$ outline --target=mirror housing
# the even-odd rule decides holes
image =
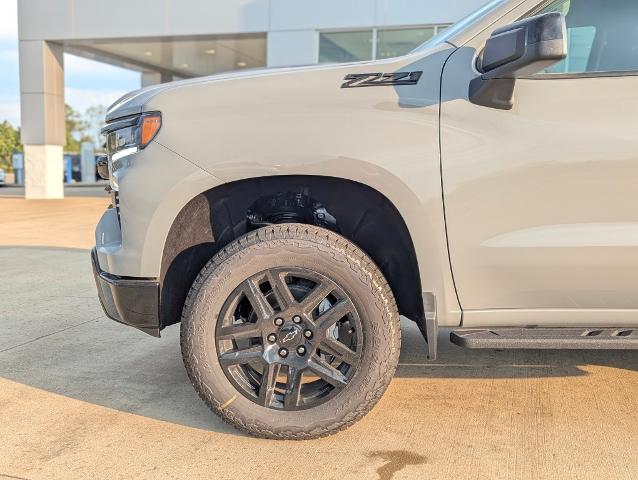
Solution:
[[[100,177],[105,180],[109,180],[108,162],[108,158],[106,155],[102,155],[98,157],[97,158],[96,163],[97,171]]]
[[[469,99],[472,103],[493,108],[508,110],[513,107],[512,99],[516,79],[534,74],[566,58],[567,54],[567,29],[564,15],[558,12],[552,12],[519,21],[495,30],[486,43],[481,62],[477,67],[484,73],[470,82]]]

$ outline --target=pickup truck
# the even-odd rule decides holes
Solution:
[[[379,61],[229,73],[154,86],[128,94],[109,107],[105,129],[108,155],[98,168],[109,181],[113,203],[98,223],[92,261],[100,299],[107,316],[157,337],[168,326],[181,322],[181,347],[187,373],[202,400],[225,421],[255,436],[283,439],[317,438],[344,429],[363,417],[382,396],[393,375],[400,354],[400,315],[417,323],[426,341],[429,358],[436,358],[438,329],[449,328],[452,342],[465,348],[632,349],[638,348],[638,3],[634,0],[495,0],[407,55]]]

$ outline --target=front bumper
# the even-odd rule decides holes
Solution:
[[[136,328],[153,336],[160,337],[159,305],[159,284],[156,280],[148,279],[127,278],[121,277],[104,272],[100,268],[96,249],[94,248],[91,253],[93,272],[101,305],[106,315],[116,321]]]

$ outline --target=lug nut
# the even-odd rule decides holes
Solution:
[[[275,343],[277,339],[276,335],[274,333],[270,333],[267,338],[270,343]]]
[[[297,347],[297,350],[296,350],[299,355],[305,355],[306,351],[306,348],[302,345],[301,345]]]
[[[283,318],[282,318],[279,317],[274,320],[274,324],[277,326],[279,326],[283,325],[284,321]]]
[[[289,352],[288,351],[286,348],[281,348],[278,353],[283,358],[287,357]]]
[[[293,322],[297,324],[298,324],[302,322],[302,320],[301,316],[297,315],[296,314],[293,318]]]
[[[313,334],[311,330],[305,330],[304,333],[304,337],[309,339],[312,338]]]

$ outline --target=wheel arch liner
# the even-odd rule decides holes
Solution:
[[[162,256],[160,279],[161,328],[179,322],[183,305],[190,286],[203,266],[221,248],[247,232],[246,211],[257,198],[284,191],[303,191],[320,201],[337,219],[341,235],[358,245],[375,261],[392,287],[400,312],[418,323],[425,320],[421,284],[416,253],[409,231],[399,211],[383,194],[366,185],[336,177],[306,176],[277,176],[240,180],[215,187],[194,197],[178,214],[169,231]]]

